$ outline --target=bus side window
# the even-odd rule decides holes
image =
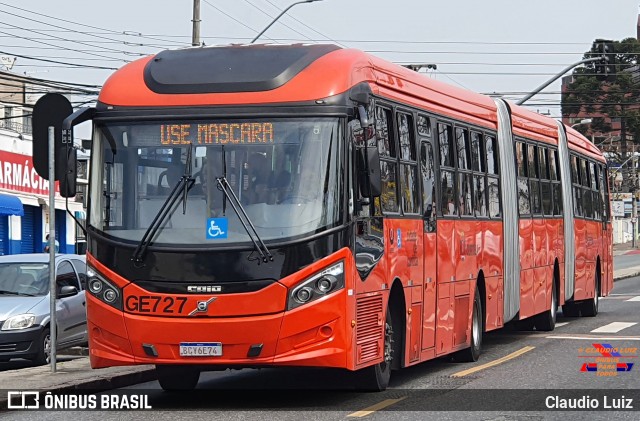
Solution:
[[[436,210],[436,206],[435,176],[432,145],[427,141],[421,142],[420,161],[423,195],[423,216],[425,220],[425,232],[434,232],[436,229],[435,218]]]

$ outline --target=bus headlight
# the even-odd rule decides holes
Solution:
[[[344,288],[345,284],[344,279],[344,261],[340,261],[319,272],[304,280],[291,289],[289,293],[287,305],[287,310],[291,310],[335,292]]]
[[[88,288],[88,292],[92,295],[110,306],[122,311],[123,307],[122,302],[122,294],[119,288],[107,280],[93,268],[89,267],[87,269],[88,283],[87,281]]]

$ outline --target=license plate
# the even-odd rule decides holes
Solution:
[[[205,343],[186,342],[186,343],[179,343],[180,349],[179,348],[180,356],[195,357],[222,356],[222,343],[219,342]]]

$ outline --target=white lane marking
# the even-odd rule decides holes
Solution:
[[[612,322],[612,323],[605,325],[591,331],[591,333],[616,333],[624,329],[632,326],[638,324],[635,322]]]
[[[556,329],[557,327],[561,327],[569,324],[569,322],[558,322],[560,323],[556,323],[555,325]]]
[[[636,296],[632,298],[625,301],[633,302],[637,302],[640,301],[640,296]]]
[[[590,341],[599,340],[609,340],[632,341],[640,341],[640,336],[626,336],[610,337],[588,336],[581,336],[559,335],[548,335],[543,338],[550,339],[555,339],[578,340],[586,340]],[[532,337],[542,338],[544,336],[533,336],[532,334],[531,338]]]

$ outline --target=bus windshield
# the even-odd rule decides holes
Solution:
[[[193,179],[186,194],[181,194],[152,240],[153,245],[209,245],[252,242],[232,204],[223,193],[218,182],[224,178],[237,197],[258,234],[264,241],[294,238],[336,226],[341,222],[341,186],[340,179],[342,172],[341,129],[337,118],[269,119],[256,119],[238,120],[202,120],[97,124],[92,159],[90,195],[92,201],[90,221],[91,226],[117,239],[138,242],[160,212],[172,190],[178,185],[181,178],[189,176]],[[191,163],[186,165],[189,148],[192,154]]]

